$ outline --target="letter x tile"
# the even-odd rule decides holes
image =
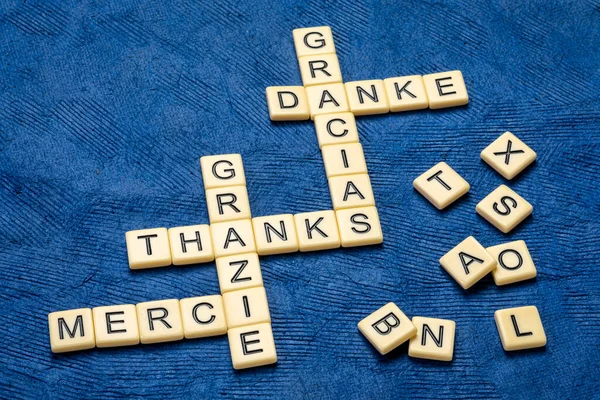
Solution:
[[[536,159],[536,153],[512,133],[507,131],[499,137],[481,152],[481,158],[505,178],[511,180],[522,171]]]

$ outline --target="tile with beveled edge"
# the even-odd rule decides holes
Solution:
[[[532,213],[534,207],[522,197],[505,185],[501,185],[492,192],[477,204],[475,211],[502,232],[507,234]]]
[[[406,76],[384,79],[384,84],[391,112],[407,111],[424,109],[429,107],[429,103],[422,76],[418,75]]]
[[[268,303],[265,289],[262,286],[228,292],[223,294],[223,301],[225,309],[225,313],[228,327],[233,328],[241,326],[266,322],[271,321]]]
[[[251,213],[246,186],[243,185],[239,186],[230,186],[217,188],[206,190],[206,199],[209,218],[211,223],[215,223],[243,219],[251,219]]]
[[[496,267],[496,261],[486,250],[473,236],[469,236],[438,260],[440,264],[458,283],[464,289],[468,289],[490,272]]]
[[[258,255],[266,255],[287,253],[296,252],[299,248],[294,219],[292,214],[282,214],[262,217],[256,217],[252,219],[257,250]]]
[[[321,150],[327,178],[340,175],[365,174],[368,172],[362,145],[359,143],[348,143],[344,144],[324,146]]]
[[[420,317],[415,316],[411,319],[413,324],[417,330],[417,334],[410,339],[408,354],[410,357],[433,360],[444,361],[451,361],[453,356],[455,337],[455,329],[456,325],[454,321],[450,320],[434,318]]]
[[[370,179],[368,174],[356,174],[352,175],[335,176],[328,179],[328,183],[333,206],[334,210],[371,206],[375,206],[375,201],[371,185]]]
[[[189,339],[214,336],[226,334],[228,327],[225,315],[223,301],[221,295],[210,295],[181,299],[179,302],[185,339]]]
[[[221,293],[253,287],[262,286],[263,282],[258,253],[245,253],[226,257],[221,257],[216,259],[216,265]]]
[[[445,208],[468,192],[470,188],[469,183],[465,180],[448,165],[444,162],[440,162],[415,179],[413,183],[414,188],[428,200],[438,209],[441,210]]]
[[[535,278],[537,274],[536,269],[527,247],[524,241],[520,240],[489,247],[486,248],[487,252],[497,261],[497,266],[492,272],[493,278],[497,286],[505,285]]]
[[[228,337],[233,367],[237,370],[262,366],[277,363],[277,355],[271,325],[270,323],[262,323],[260,324],[249,325],[231,329],[228,332]]]
[[[343,112],[339,113],[317,115],[314,119],[315,128],[319,145],[319,148],[323,149],[323,146],[347,143],[354,143],[359,142],[359,136],[354,115],[350,112]]]
[[[468,94],[462,73],[457,70],[424,75],[423,80],[426,90],[429,102],[429,109],[437,109],[460,106],[468,104],[469,99]]]
[[[168,231],[173,265],[185,265],[197,263],[204,263],[213,261],[215,257],[211,238],[209,225],[195,225],[191,226],[187,226],[170,228]]]
[[[416,328],[408,317],[392,302],[390,302],[368,316],[358,323],[358,329],[377,350],[382,354],[386,354],[393,350],[408,340],[416,334]]]
[[[227,154],[221,155],[204,156],[200,158],[201,169],[205,191],[206,190],[219,187],[229,186],[246,185],[245,175],[241,154]]]
[[[335,53],[335,48],[331,28],[328,26],[318,26],[320,27],[298,28],[293,30],[293,38],[297,57],[320,54]]]
[[[383,243],[383,235],[378,213],[375,207],[372,206],[368,207],[352,208],[350,209],[336,210],[336,217],[340,234],[341,243],[342,247],[353,247],[377,244]]]
[[[137,317],[140,334],[140,340],[142,344],[146,344],[175,341],[183,339],[184,334],[180,309],[179,300],[175,299],[169,299],[167,300],[162,300],[146,302],[136,304]]]
[[[325,54],[305,56],[298,58],[299,66],[304,87],[317,85],[342,82],[342,76],[337,55],[334,53]]]
[[[537,156],[535,152],[528,146],[513,134],[507,131],[484,149],[481,153],[481,158],[489,165],[506,179],[511,180],[533,162]]]
[[[266,88],[266,97],[269,116],[272,121],[295,121],[308,120],[310,117],[310,111],[306,91],[303,86],[271,86]]]
[[[497,310],[494,316],[503,347],[505,351],[511,351],[528,349],[542,347],[546,345],[547,339],[538,310],[535,306],[526,306],[513,308]]]
[[[215,258],[250,252],[256,252],[256,247],[251,219],[238,220],[216,223],[210,225],[211,233],[215,254]]]
[[[341,245],[335,211],[330,210],[319,211],[296,214],[294,216],[299,244],[299,250],[302,252],[323,250],[337,248]]]
[[[306,92],[312,120],[318,115],[345,112],[350,111],[345,88],[343,83],[334,83],[332,84],[318,85],[306,87]]]
[[[51,348],[53,353],[59,353],[90,349],[95,347],[95,336],[92,309],[87,308],[76,309],[53,312],[48,315],[49,332]]]
[[[124,305],[104,306],[92,308],[93,313],[96,342],[96,346],[100,348],[136,345],[140,342],[138,323],[135,304],[126,304]]]
[[[126,232],[126,242],[129,265],[130,269],[140,269],[160,267],[171,265],[171,253],[168,232],[166,228],[155,228],[130,231]]]
[[[349,105],[352,113],[357,116],[366,115],[384,114],[389,112],[390,108],[383,80],[365,80],[345,83],[346,91]]]

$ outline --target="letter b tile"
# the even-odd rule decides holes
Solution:
[[[416,328],[411,321],[394,303],[390,302],[359,322],[358,327],[360,331],[375,348],[382,354],[386,354],[399,346],[415,335],[417,331]]]

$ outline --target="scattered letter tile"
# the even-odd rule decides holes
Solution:
[[[273,121],[291,121],[308,120],[310,115],[307,95],[304,86],[272,86],[266,88],[266,96],[270,119]]]
[[[307,87],[306,90],[312,120],[318,115],[334,113],[346,112],[350,111],[347,99],[345,87],[343,83],[335,83],[331,84],[319,85]]]
[[[256,252],[256,247],[254,239],[254,233],[252,227],[252,223],[250,219],[230,221],[212,224],[210,226],[214,249],[216,258],[237,254],[252,252]]]
[[[171,249],[172,261],[173,265],[184,265],[209,262],[214,260],[214,252],[211,238],[209,225],[192,225],[194,226],[175,227],[168,230]]]
[[[225,257],[217,258],[216,265],[221,293],[225,293],[231,291],[244,289],[263,285],[263,281],[260,266],[258,255],[257,253],[247,253]]]
[[[487,252],[497,261],[497,266],[492,272],[495,283],[499,286],[518,282],[536,277],[536,269],[526,245],[524,241],[520,240],[511,242],[486,248]]]
[[[171,253],[168,232],[166,228],[149,229],[130,231],[126,233],[126,241],[129,264],[130,269],[140,269],[160,267],[171,265]]]
[[[408,340],[416,334],[416,328],[411,321],[394,303],[390,302],[365,318],[358,323],[358,329],[381,354],[386,354],[399,346]]]
[[[92,309],[88,308],[77,309],[53,312],[48,315],[48,321],[49,327],[51,348],[53,353],[60,353],[95,348],[95,336]]]
[[[325,146],[322,149],[322,153],[326,174],[328,178],[335,176],[341,175],[360,174],[367,173],[367,167],[361,143],[349,143],[345,144]]]
[[[246,186],[230,186],[206,190],[206,198],[207,206],[210,222],[213,223],[244,219],[251,219],[251,213]]]
[[[429,101],[429,109],[437,109],[466,105],[469,99],[467,91],[461,71],[455,71],[444,72],[426,75],[423,78]]]
[[[223,293],[223,299],[227,324],[229,328],[266,322],[271,322],[270,315],[266,292],[263,286]]]
[[[256,217],[252,219],[258,255],[266,255],[287,253],[296,252],[299,248],[293,216],[292,214],[277,215],[261,217]]]
[[[444,162],[440,162],[414,180],[413,185],[415,189],[431,202],[439,210],[443,209],[455,201],[469,191],[470,187],[469,183],[465,180],[448,165]]]
[[[511,180],[535,160],[537,156],[535,152],[518,138],[510,132],[505,132],[481,152],[481,158],[488,164],[505,178]]]
[[[503,347],[505,351],[511,351],[542,347],[546,345],[547,341],[545,333],[538,310],[535,306],[520,307],[507,309],[497,310],[494,316]]]
[[[347,143],[354,143],[359,141],[359,137],[354,114],[347,112],[341,113],[317,115],[314,120],[317,137],[320,149],[324,148],[322,146]]]
[[[218,187],[242,185],[246,185],[245,175],[241,155],[237,154],[227,154],[223,155],[204,156],[200,158],[201,169],[205,190]]]
[[[384,79],[384,84],[391,112],[395,112],[417,110],[428,108],[429,103],[422,76],[417,75]]]
[[[342,76],[337,56],[334,52],[329,54],[313,55],[300,57],[298,60],[303,83],[304,87],[315,85],[334,83],[338,83],[342,82]]]
[[[384,85],[383,80],[366,80],[345,83],[350,110],[355,115],[371,115],[388,113],[390,108]]]
[[[272,330],[270,323],[260,323],[262,324],[251,325],[230,329],[228,333],[229,344],[233,367],[237,370],[272,364],[277,363],[277,357]]]
[[[441,265],[459,284],[463,289],[468,289],[490,272],[496,267],[496,261],[474,237],[470,236],[463,241],[443,256],[440,260]]]
[[[140,340],[142,344],[145,344],[174,341],[183,339],[184,335],[179,304],[179,300],[175,299],[163,300],[138,303],[136,306],[138,322],[140,333]]]
[[[322,26],[318,27],[304,28],[293,29],[293,38],[297,57],[320,54],[335,53],[335,48],[332,33],[329,26]]]
[[[412,322],[417,330],[416,335],[410,339],[408,354],[411,357],[433,360],[446,361],[451,361],[453,357],[454,344],[455,340],[455,322],[450,320],[421,317],[413,317]]]
[[[181,299],[179,303],[181,312],[185,339],[189,339],[213,336],[226,334],[228,328],[225,316],[222,297],[219,295],[205,296]]]
[[[375,206],[375,202],[370,180],[368,174],[357,174],[351,175],[336,176],[328,179],[330,193],[334,210],[371,206]]]
[[[300,252],[315,251],[337,248],[341,245],[336,218],[335,211],[331,210],[321,211],[303,213],[294,215],[295,222],[299,243]]]
[[[342,247],[353,247],[383,243],[383,235],[377,210],[374,206],[366,207],[346,209],[336,211],[336,217],[340,234],[341,242]]]
[[[136,345],[140,342],[136,308],[134,304],[121,305],[94,307],[93,313],[96,341],[96,346],[100,348],[109,347]]]
[[[519,195],[508,187],[504,185],[501,185],[477,204],[476,209],[477,213],[479,214],[503,233],[508,233],[532,213],[533,209],[532,205]]]

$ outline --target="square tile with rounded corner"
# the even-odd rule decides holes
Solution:
[[[238,370],[256,367],[273,364],[277,362],[277,355],[271,325],[270,323],[262,323],[260,324],[248,325],[235,328],[229,329],[228,333],[228,337],[232,362],[234,369]]]
[[[146,344],[175,341],[183,339],[184,335],[179,300],[175,299],[170,299],[166,300],[162,300],[146,302],[136,304],[137,317],[140,334],[140,340],[142,344]]]
[[[533,212],[533,206],[522,197],[505,185],[501,185],[477,204],[476,209],[477,213],[497,228],[503,233],[507,233],[514,229],[519,224]]]
[[[513,308],[497,310],[494,316],[503,347],[505,351],[511,351],[528,349],[546,346],[547,340],[544,329],[537,307],[533,306],[525,306]]]
[[[263,282],[258,254],[256,253],[244,253],[241,254],[217,258],[216,265],[221,293],[254,287],[263,286]]]
[[[469,191],[470,187],[469,183],[465,180],[448,165],[444,162],[440,162],[415,179],[412,184],[416,190],[434,205],[437,209],[442,210],[458,199]]]
[[[411,320],[417,331],[416,335],[410,339],[408,354],[410,357],[433,360],[444,361],[451,361],[453,357],[456,323],[451,320],[415,316]]]
[[[306,91],[303,86],[271,86],[266,88],[266,96],[269,116],[272,121],[295,121],[308,120],[310,117],[310,111]]]
[[[170,228],[168,231],[173,265],[184,265],[210,262],[214,260],[214,252],[209,225],[196,225]]]
[[[429,102],[429,109],[437,109],[460,106],[468,104],[469,98],[462,73],[461,71],[456,70],[444,72],[424,75],[423,80],[426,90]]]
[[[244,253],[252,252],[256,252],[256,246],[254,238],[254,232],[252,226],[252,222],[249,218],[243,220],[239,220],[216,223],[210,225],[211,232],[215,254],[215,258]]]
[[[338,227],[336,219],[335,211],[331,210],[319,211],[296,214],[294,216],[299,244],[299,250],[302,252],[324,250],[338,248],[341,246]]]
[[[151,229],[146,229],[130,231],[126,232],[126,242],[129,265],[130,269],[142,269],[169,266],[172,262],[168,231],[166,228],[155,228]]]
[[[59,353],[90,349],[95,347],[95,336],[92,309],[87,308],[69,310],[53,312],[48,315],[48,321],[51,349],[53,353]]]
[[[258,255],[267,255],[289,253],[298,251],[299,247],[293,215],[291,214],[276,215],[260,217],[256,217],[252,219],[253,226],[257,251]]]
[[[218,187],[244,185],[246,185],[245,175],[241,154],[226,154],[224,155],[218,155],[204,156],[200,158],[201,171],[204,184],[204,189],[206,190]]]
[[[359,136],[354,115],[350,112],[342,112],[338,113],[317,115],[314,119],[316,133],[320,149],[327,145],[332,145],[348,143],[355,143],[359,142]]]
[[[496,267],[496,261],[474,237],[469,236],[447,253],[440,259],[440,264],[457,282],[463,289],[468,289],[490,272]]]
[[[528,146],[513,134],[507,131],[499,137],[481,152],[481,158],[489,165],[506,179],[511,180],[528,166],[535,161],[537,154]]]
[[[189,339],[222,335],[226,334],[228,327],[225,315],[223,301],[221,295],[210,295],[181,299],[179,302],[185,339]]]
[[[378,213],[377,209],[373,206],[365,207],[336,210],[336,217],[340,234],[341,243],[342,247],[353,247],[377,244],[383,243],[383,235]]]
[[[362,320],[358,324],[358,329],[377,350],[381,354],[385,355],[405,342],[415,335],[417,331],[410,319],[391,301]]]
[[[535,278],[537,274],[536,269],[527,247],[523,239],[486,248],[487,252],[497,261],[497,266],[492,271],[492,275],[496,285],[500,286]]]

